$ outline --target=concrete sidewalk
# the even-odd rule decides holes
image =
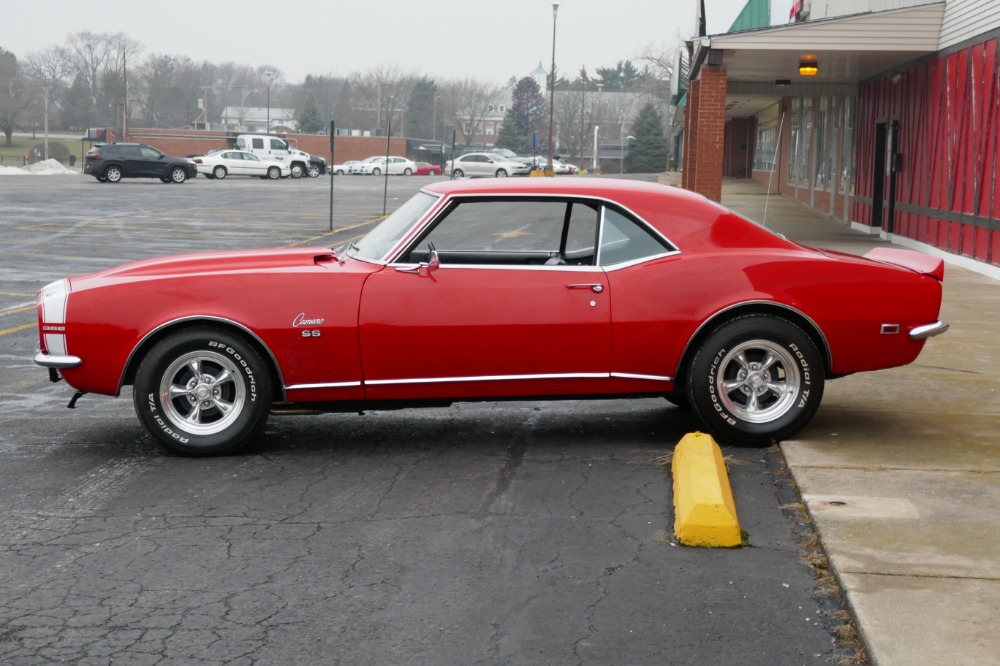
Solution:
[[[857,621],[872,664],[885,665],[1000,664],[1000,394],[1000,282],[950,263],[945,269],[943,319],[953,327],[945,335],[930,339],[914,364],[900,368],[845,377],[828,383],[822,405],[812,425],[781,447]],[[784,196],[769,196],[766,226],[804,244],[861,254],[886,241],[859,232],[815,212]],[[749,181],[728,181],[723,184],[723,205],[759,222],[763,220],[766,190]]]

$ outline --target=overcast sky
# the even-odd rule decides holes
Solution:
[[[442,80],[470,77],[499,83],[531,73],[541,61],[548,71],[552,59],[553,2],[538,0],[301,0],[247,0],[168,3],[143,0],[6,0],[0,46],[20,57],[64,43],[67,35],[78,32],[122,32],[143,44],[143,55],[185,55],[196,61],[233,62],[254,67],[269,65],[281,69],[287,83],[300,83],[307,74],[345,75],[382,65],[397,65],[403,73],[415,73]],[[619,60],[635,59],[647,46],[663,50],[694,34],[697,0],[560,0],[556,25],[556,66],[564,76],[574,79],[582,66],[592,75],[596,67],[614,66]],[[726,32],[747,0],[705,0],[708,34]]]

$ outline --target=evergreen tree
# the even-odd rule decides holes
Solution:
[[[317,108],[314,97],[311,93],[299,111],[299,127],[302,132],[311,133],[317,133],[323,130],[325,124]]]
[[[435,82],[431,79],[424,77],[415,82],[406,108],[405,117],[406,126],[403,130],[407,136],[429,139],[436,136],[434,125],[442,116],[437,113],[437,103],[434,98],[439,97]]]
[[[633,137],[629,139],[628,152],[624,159],[623,168],[626,173],[658,173],[666,170],[668,164],[669,150],[663,129],[663,116],[652,103],[648,103],[642,107],[632,128]]]
[[[535,79],[531,77],[524,77],[516,83],[512,97],[512,104],[507,110],[496,143],[497,147],[510,149],[519,154],[528,154],[532,152],[532,134],[537,132],[538,146],[542,145],[543,137],[541,132],[546,108],[544,98]]]

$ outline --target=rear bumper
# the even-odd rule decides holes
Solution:
[[[939,335],[945,333],[951,326],[947,323],[942,321],[938,321],[934,323],[917,327],[913,329],[909,332],[909,337],[914,340],[920,340]]]

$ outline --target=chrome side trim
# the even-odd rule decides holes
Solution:
[[[909,337],[914,340],[918,340],[936,336],[944,333],[951,327],[947,322],[937,321],[937,322],[911,329],[909,333]]]
[[[445,383],[499,381],[524,380],[573,379],[597,379],[611,377],[610,373],[566,373],[564,374],[511,375],[481,376],[457,377],[427,378],[371,380],[363,382],[367,385],[377,386],[386,385],[397,385],[431,383]]]
[[[81,365],[83,360],[78,357],[69,355],[51,355],[45,352],[37,351],[33,358],[34,363],[42,367],[60,369],[77,367]]]
[[[326,388],[345,388],[358,387],[362,385],[362,382],[358,381],[352,381],[350,382],[323,383],[301,384],[285,386],[283,390],[321,389]]]
[[[665,376],[646,375],[642,374],[626,373],[612,372],[610,376],[614,378],[618,378],[635,379],[656,381],[669,382],[675,381],[673,377]]]

